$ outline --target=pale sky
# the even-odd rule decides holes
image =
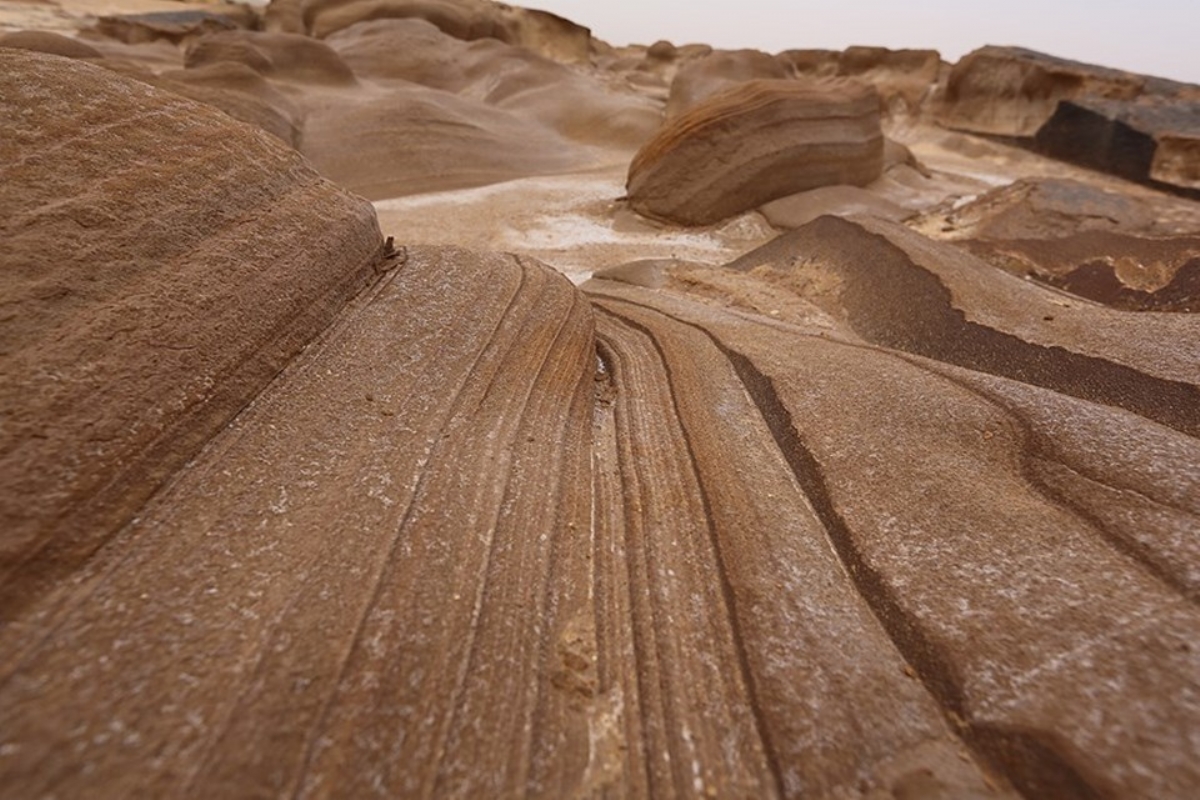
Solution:
[[[723,48],[752,47],[772,52],[792,48],[842,48],[855,44],[938,49],[949,62],[983,44],[1018,45],[1068,58],[1200,84],[1200,0],[1006,0],[997,3],[962,0],[723,0],[719,2],[664,2],[660,0],[517,0],[517,4],[548,10],[590,28],[596,36],[615,45],[669,40],[675,43],[702,42]]]

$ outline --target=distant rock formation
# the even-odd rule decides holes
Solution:
[[[354,84],[355,75],[335,51],[323,42],[298,34],[245,31],[229,31],[212,34],[190,43],[186,51],[184,65],[190,69],[215,63],[230,62],[243,64],[266,76],[279,80],[331,85]]]
[[[265,12],[266,30],[308,34],[321,39],[360,22],[382,19],[422,19],[435,25],[443,32],[455,38],[470,41],[488,38],[523,47],[559,61],[584,62],[590,54],[591,35],[588,29],[548,12],[479,0],[274,0]]]
[[[1131,179],[1186,191],[1200,191],[1200,88],[1172,81],[1075,62],[1017,48],[987,46],[965,56],[950,71],[938,114],[939,123],[952,129],[1017,138],[1054,157]]]
[[[0,47],[21,49],[78,59],[96,59],[104,57],[102,53],[84,42],[55,33],[46,31],[18,31],[10,33],[0,34]]]
[[[706,225],[796,192],[834,184],[864,185],[878,178],[882,169],[884,142],[880,127],[878,94],[868,85],[852,82],[805,82],[790,80],[754,80],[730,88],[668,123],[639,151],[630,166],[627,184],[630,205],[641,214],[690,225]]]
[[[843,51],[825,50],[785,50],[776,57],[799,76],[816,77],[851,77],[871,83],[880,92],[886,114],[896,116],[918,113],[939,77],[943,65],[938,51],[917,49],[891,49],[880,47],[852,46]]]
[[[670,86],[670,91],[666,112],[668,118],[677,117],[713,96],[733,86],[755,79],[784,79],[790,77],[788,69],[772,56],[759,50],[745,49],[741,50],[720,50],[686,62],[680,66]],[[647,57],[654,58],[654,53],[647,51]],[[665,49],[659,46],[660,53]]]

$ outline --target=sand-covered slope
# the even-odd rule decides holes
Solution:
[[[0,797],[383,797],[1190,798],[1200,781],[1200,501],[1200,207],[1186,181],[1197,167],[1185,140],[1131,123],[1130,107],[1186,112],[1198,89],[1004,48],[984,49],[951,68],[929,51],[811,50],[723,52],[701,44],[608,45],[572,21],[484,0],[277,0],[264,9],[152,0],[1,2],[0,92]],[[1140,143],[1141,173],[1119,159],[1073,159],[1053,142],[1099,142],[1115,129]],[[1077,112],[1117,101],[1114,129]]]

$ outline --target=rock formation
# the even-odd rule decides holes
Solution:
[[[267,9],[265,18],[267,29],[293,33],[303,33],[322,38],[360,22],[382,19],[420,19],[432,23],[449,36],[468,41],[490,38],[521,46],[550,58],[571,62],[586,60],[590,51],[590,32],[585,28],[548,12],[510,6],[485,0],[274,0]]]
[[[738,84],[668,123],[641,148],[631,164],[627,183],[630,205],[641,214],[691,225],[709,224],[789,194],[831,184],[862,185],[878,178],[882,170],[883,146],[876,92],[865,85],[846,82],[822,83],[758,80]]]
[[[930,51],[719,52],[704,44],[607,45],[567,20],[482,0],[283,0],[211,30],[202,21],[229,7],[195,0],[171,5],[176,23],[96,30],[82,0],[1,4],[0,64],[0,800],[52,797],[395,797],[1132,798],[1191,798],[1200,782],[1200,696],[1200,207],[1188,189],[1197,167],[1184,119],[1199,89],[1006,49],[987,49],[946,72]],[[159,0],[109,0],[112,12],[159,10]],[[671,93],[696,105],[664,123]]]
[[[0,371],[6,422],[0,454],[0,530],[4,531],[0,601],[6,621],[53,588],[127,523],[151,493],[243,408],[372,277],[382,239],[369,206],[318,177],[294,151],[214,110],[82,62],[0,47],[0,223],[4,241],[4,350]],[[23,634],[9,627],[4,641],[10,649]]]
[[[1152,181],[1185,190],[1200,190],[1200,169],[1195,166],[1200,149],[1200,89],[1175,82],[1064,60],[1017,48],[985,47],[966,56],[952,68],[945,88],[939,120],[949,128],[1023,138],[1050,155],[1137,181]]]

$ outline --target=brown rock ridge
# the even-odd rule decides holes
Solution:
[[[6,421],[0,452],[0,528],[5,532],[0,560],[0,606],[6,621],[55,585],[124,526],[151,493],[235,414],[372,278],[382,241],[370,206],[319,178],[294,151],[218,112],[87,64],[20,50],[0,48],[0,227],[4,242],[1,390]]]
[[[1200,309],[1200,297],[1197,274],[1200,269],[1200,239],[1188,232],[1200,229],[1200,204],[1145,191],[1139,195],[1099,189],[1071,179],[1022,180],[986,193],[948,213],[938,209],[913,222],[915,228],[929,234],[959,242],[994,265],[1018,275],[1030,277],[1091,300],[1127,310],[1192,311]]]
[[[360,22],[383,19],[421,19],[436,25],[443,33],[458,39],[470,41],[488,38],[523,47],[553,59],[566,62],[583,62],[589,58],[591,37],[588,29],[548,12],[481,0],[273,0],[265,13],[266,30],[292,33],[303,33],[322,38]]]
[[[849,82],[811,83],[787,80],[756,80],[738,84],[666,124],[637,154],[630,165],[627,187],[631,207],[645,215],[691,225],[712,223],[778,198],[804,190],[832,184],[863,185],[879,177],[882,168],[883,146],[877,95],[869,86]]]
[[[890,116],[914,115],[921,111],[927,97],[938,82],[943,66],[938,52],[931,50],[905,49],[894,50],[881,47],[853,46],[842,51],[824,50],[786,50],[776,57],[799,76],[816,77],[848,77],[868,82],[875,86],[883,100],[885,112]]]

